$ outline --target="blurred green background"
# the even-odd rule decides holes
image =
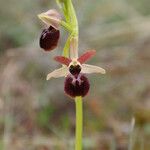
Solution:
[[[89,63],[99,65],[107,70],[107,75],[88,75],[91,85],[90,93],[84,99],[84,150],[150,150],[150,4],[149,0],[73,0],[79,21],[80,31],[80,55],[88,49],[97,49],[97,55]],[[38,14],[52,8],[58,9],[54,0],[38,0],[34,1],[28,0],[4,0],[0,2],[0,99],[0,150],[74,150],[75,114],[74,101],[69,99],[64,93],[63,88],[64,79],[52,79],[50,82],[45,80],[47,73],[59,67],[59,64],[53,61],[53,57],[61,54],[66,38],[66,33],[62,28],[61,33],[61,37],[58,48],[50,53],[45,52],[39,48],[39,40],[40,34],[44,26],[37,17]],[[133,130],[133,117],[135,120],[135,125]],[[131,149],[127,148],[131,145]]]

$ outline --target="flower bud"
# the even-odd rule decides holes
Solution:
[[[79,74],[78,76],[74,76],[70,74],[66,77],[65,82],[64,89],[67,95],[68,95],[73,98],[77,96],[82,96],[82,97],[86,96],[89,90],[90,86],[88,79],[84,74]]]
[[[57,46],[60,35],[60,31],[51,26],[47,29],[45,29],[42,31],[39,43],[41,48],[42,48],[46,51],[50,51],[56,48]]]

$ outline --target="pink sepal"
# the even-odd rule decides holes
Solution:
[[[68,58],[63,56],[58,56],[54,57],[54,60],[62,64],[69,66],[70,62],[71,64],[71,59]]]
[[[78,61],[82,64],[86,62],[87,61],[96,54],[96,51],[95,50],[91,50],[87,52],[82,55],[78,58]]]

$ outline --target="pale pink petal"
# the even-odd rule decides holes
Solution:
[[[55,70],[52,72],[48,74],[46,79],[48,80],[53,77],[54,78],[64,77],[68,75],[66,74],[70,73],[68,72],[68,68],[65,66],[64,66],[60,68]]]
[[[82,64],[82,68],[81,72],[84,73],[90,74],[91,73],[99,73],[104,74],[107,72],[102,68],[97,66],[86,64]]]
[[[62,18],[60,14],[57,10],[53,9],[51,9],[46,12],[45,13],[46,15],[54,17],[61,20],[61,18]]]
[[[72,39],[71,37],[70,44],[70,58],[73,59],[77,59],[78,57],[78,38],[77,37],[73,37]]]
[[[88,51],[82,55],[78,58],[78,61],[82,64],[89,60],[89,58],[90,60],[92,56],[93,57],[96,53],[96,51],[95,50],[92,50]]]
[[[52,26],[56,29],[58,29],[60,25],[61,19],[61,17],[59,13],[54,9],[53,9],[51,10],[50,10],[46,12],[39,14],[38,16],[43,22],[49,26]]]
[[[71,61],[72,60],[68,58],[63,56],[57,56],[53,58],[56,60],[54,61],[56,61],[67,66],[69,66],[69,65]]]

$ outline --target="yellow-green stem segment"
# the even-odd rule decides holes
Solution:
[[[77,97],[75,98],[76,110],[76,137],[75,146],[75,150],[82,150],[82,139],[83,125],[83,109],[82,102],[83,104],[82,99],[82,97]]]
[[[69,34],[69,36],[64,47],[62,55],[66,57],[69,57],[70,43],[72,40],[77,39],[76,41],[77,42],[73,44],[76,46],[75,49],[78,50],[78,21],[76,15],[76,13],[73,6],[72,1],[73,0],[56,0],[57,4],[59,5],[63,12],[66,20],[65,21],[61,21],[61,25],[66,29],[68,30]]]

